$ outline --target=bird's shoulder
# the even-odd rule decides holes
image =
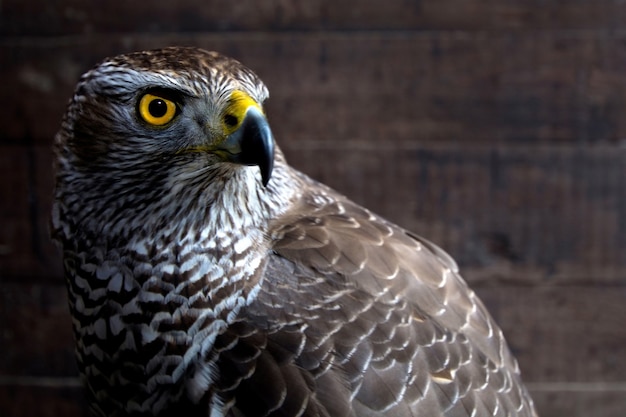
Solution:
[[[518,381],[517,366],[509,353],[501,333],[480,301],[460,277],[454,260],[436,245],[385,220],[321,184],[311,182],[292,210],[274,222],[270,234],[273,244],[267,260],[258,296],[229,330],[219,338],[216,347],[224,346],[220,368],[233,378],[226,389],[238,405],[234,409],[243,416],[254,415],[261,408],[291,415],[317,416],[390,415],[400,416],[441,415],[444,408],[466,410],[469,416],[474,409],[485,415],[495,410],[522,409],[522,388]]]
[[[452,257],[437,245],[388,221],[322,184],[309,180],[308,186],[291,211],[277,219],[271,228],[272,254],[269,259],[264,288],[271,288],[275,285],[288,283],[287,293],[295,295],[305,292],[308,299],[336,297],[343,291],[356,291],[378,300],[405,300],[411,304],[413,309],[428,317],[436,318],[442,326],[457,331],[465,324],[464,318],[457,317],[463,310],[475,309],[475,295],[460,276],[457,264]]]

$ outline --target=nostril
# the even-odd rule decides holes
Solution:
[[[226,114],[224,117],[224,122],[226,125],[227,126],[232,128],[237,126],[239,122],[238,118],[235,116],[230,114]]]

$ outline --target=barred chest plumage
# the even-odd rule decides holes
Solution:
[[[99,408],[95,410],[98,415],[114,416],[117,412],[126,415],[129,411],[154,415],[162,413],[171,404],[176,403],[177,411],[187,401],[195,407],[208,392],[215,374],[210,355],[215,338],[255,296],[265,263],[264,237],[256,225],[232,217],[236,211],[230,211],[225,221],[216,220],[219,213],[201,227],[197,225],[186,230],[174,229],[169,233],[158,232],[147,236],[139,232],[125,244],[114,241],[94,243],[75,239],[65,244],[66,275],[80,370],[88,389],[91,404]],[[60,218],[71,217],[63,213]]]

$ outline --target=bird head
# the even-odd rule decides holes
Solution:
[[[56,238],[74,239],[80,233],[112,242],[130,239],[139,229],[152,234],[184,233],[201,229],[210,223],[247,219],[258,221],[271,218],[290,197],[290,185],[285,182],[286,172],[263,109],[263,103],[269,95],[266,87],[257,75],[234,59],[197,48],[172,47],[151,51],[130,53],[106,59],[81,77],[66,111],[61,128],[55,139],[56,165],[55,204],[53,208],[53,228]],[[71,220],[77,223],[69,229],[60,226]],[[163,225],[173,225],[175,231]]]
[[[95,173],[106,171],[109,178],[117,178],[165,175],[165,168],[174,166],[198,173],[235,171],[243,166],[257,166],[261,175],[257,177],[263,185],[267,185],[272,173],[274,159],[274,140],[262,106],[268,95],[266,87],[254,73],[235,60],[215,53],[193,48],[166,48],[160,50],[127,54],[106,60],[83,76],[68,109],[62,130],[57,137],[57,149],[61,148],[60,154],[72,160],[71,165],[76,171]]]

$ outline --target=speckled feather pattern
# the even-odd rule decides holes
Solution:
[[[233,59],[194,48],[170,48],[124,55],[103,61],[81,78],[55,141],[57,178],[52,219],[53,235],[62,245],[79,366],[93,413],[99,416],[354,416],[455,416],[537,416],[502,333],[472,290],[462,280],[455,262],[439,247],[386,221],[290,167],[277,149],[271,180],[263,187],[258,168],[226,162],[209,153],[183,151],[215,139],[219,119],[231,91],[241,90],[261,105],[268,96],[267,88],[255,74]],[[158,129],[143,125],[135,113],[138,96],[149,89],[167,90],[178,96],[181,112],[172,124]]]

